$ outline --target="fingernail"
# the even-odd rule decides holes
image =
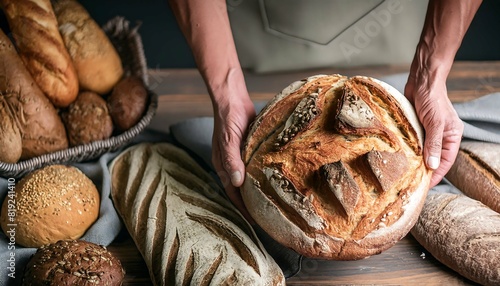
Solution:
[[[434,156],[430,156],[427,161],[427,166],[428,164],[429,168],[434,169],[434,170],[438,168],[440,163],[439,160],[439,158]]]
[[[239,185],[242,178],[241,175],[242,174],[238,171],[236,171],[231,174],[231,181],[233,185]]]

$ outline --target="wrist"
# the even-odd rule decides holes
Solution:
[[[210,97],[214,106],[215,107],[227,105],[232,102],[237,101],[248,98],[248,94],[242,70],[238,67],[239,68],[230,68],[223,72],[219,72],[217,76],[214,75],[209,77],[206,77],[205,80]]]

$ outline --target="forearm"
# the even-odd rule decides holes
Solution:
[[[446,77],[450,70],[457,52],[462,42],[464,36],[474,16],[483,0],[430,0],[426,17],[423,29],[419,43],[417,47],[414,63],[418,67],[412,67],[412,70],[416,69],[440,76]]]
[[[225,89],[232,85],[229,89],[236,88],[246,90],[242,73],[233,39],[226,8],[226,0],[169,0],[170,4],[182,31],[188,43],[192,50],[198,68],[205,81],[207,88],[214,103],[230,100],[230,98],[223,98]]]

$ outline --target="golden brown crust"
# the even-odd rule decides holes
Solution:
[[[88,91],[84,91],[79,94],[76,100],[61,115],[67,130],[70,146],[75,146],[90,143],[94,141],[107,139],[112,135],[113,129],[113,124],[106,102],[101,96],[96,93]]]
[[[22,154],[21,159],[27,159],[44,154],[63,149],[68,148],[68,143],[64,126],[55,108],[39,88],[23,64],[11,42],[4,33],[0,31],[0,94],[6,101],[17,125],[22,137]]]
[[[272,101],[257,118],[251,130],[243,151],[243,156],[247,172],[242,195],[248,210],[259,225],[278,241],[306,256],[333,259],[357,259],[381,252],[391,246],[404,236],[415,222],[427,191],[430,175],[422,160],[420,127],[406,117],[415,111],[399,103],[404,97],[395,98],[388,89],[378,82],[366,77],[349,78],[334,75],[314,77],[295,85],[290,93]]]
[[[118,286],[122,284],[125,273],[120,261],[108,251],[105,247],[81,240],[62,240],[55,243],[40,247],[34,255],[30,258],[23,276],[23,285],[27,286],[36,285],[56,285],[60,286],[99,285]]]
[[[500,213],[500,144],[481,142],[464,142],[461,143],[461,148],[453,165],[447,174],[446,177],[451,183],[466,195],[472,198],[480,201],[495,211]]]
[[[19,181],[16,187],[16,243],[26,247],[37,247],[56,242],[62,239],[79,239],[98,217],[100,202],[99,194],[93,182],[75,167],[60,165],[51,165],[32,172]],[[8,219],[7,213],[8,209],[7,200],[5,200],[2,207],[1,226],[4,231],[8,230]]]
[[[81,90],[88,90],[93,91],[102,95],[108,93],[123,75],[123,70],[121,60],[116,50],[104,32],[92,18],[84,7],[76,1],[72,0],[58,0],[53,2],[54,11],[58,21],[60,32],[66,47],[72,59],[77,72]]]
[[[66,107],[76,98],[78,91],[78,81],[76,72],[70,57],[65,47],[58,29],[57,21],[51,6],[50,0],[1,0],[0,3],[5,13],[11,30],[14,37],[19,54],[25,65],[37,84],[54,105],[58,107]]]

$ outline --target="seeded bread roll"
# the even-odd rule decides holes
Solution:
[[[25,247],[38,247],[65,239],[79,239],[90,226],[94,223],[98,216],[100,200],[98,192],[92,181],[78,169],[72,166],[52,165],[34,171],[23,178],[16,184],[16,243]],[[5,233],[9,228],[10,222],[7,215],[8,207],[7,200],[2,204],[1,226]]]
[[[500,285],[500,214],[495,212],[480,202],[462,195],[447,194],[429,194],[417,223],[411,231],[416,240],[432,254],[439,261],[469,279],[483,285]]]
[[[102,95],[108,93],[123,75],[123,70],[121,60],[113,45],[104,32],[81,4],[74,0],[52,0],[53,8],[58,21],[59,30],[66,47],[73,61],[78,77],[81,90],[89,90]]]
[[[122,285],[125,272],[122,267],[120,261],[111,254],[105,247],[81,240],[62,240],[52,244],[40,247],[34,255],[30,258],[23,276],[23,286],[43,286],[47,285],[68,286],[77,286],[100,285],[117,286]]]
[[[339,75],[318,75],[292,84],[276,96],[258,115],[249,132],[243,151],[243,158],[247,172],[241,193],[245,204],[253,219],[273,238],[284,245],[308,257],[342,260],[360,259],[378,253],[392,246],[409,232],[417,218],[427,193],[431,172],[425,168],[422,154],[423,132],[411,104],[395,89],[384,83],[374,79],[360,76],[349,78]]]
[[[94,141],[107,139],[112,135],[113,129],[113,123],[106,102],[101,96],[96,93],[88,91],[80,92],[77,98],[61,115],[67,131],[70,146],[75,146],[90,143]]]
[[[481,142],[463,141],[456,159],[446,176],[449,181],[467,196],[480,201],[495,211],[500,213],[500,144]]]
[[[228,200],[221,196],[222,191],[215,182],[188,154],[174,146],[166,143],[152,145],[144,143],[128,149],[111,162],[110,168],[112,185],[111,194],[116,208],[143,257],[148,267],[154,285],[285,285],[285,279],[280,269],[259,241],[251,226]]]

